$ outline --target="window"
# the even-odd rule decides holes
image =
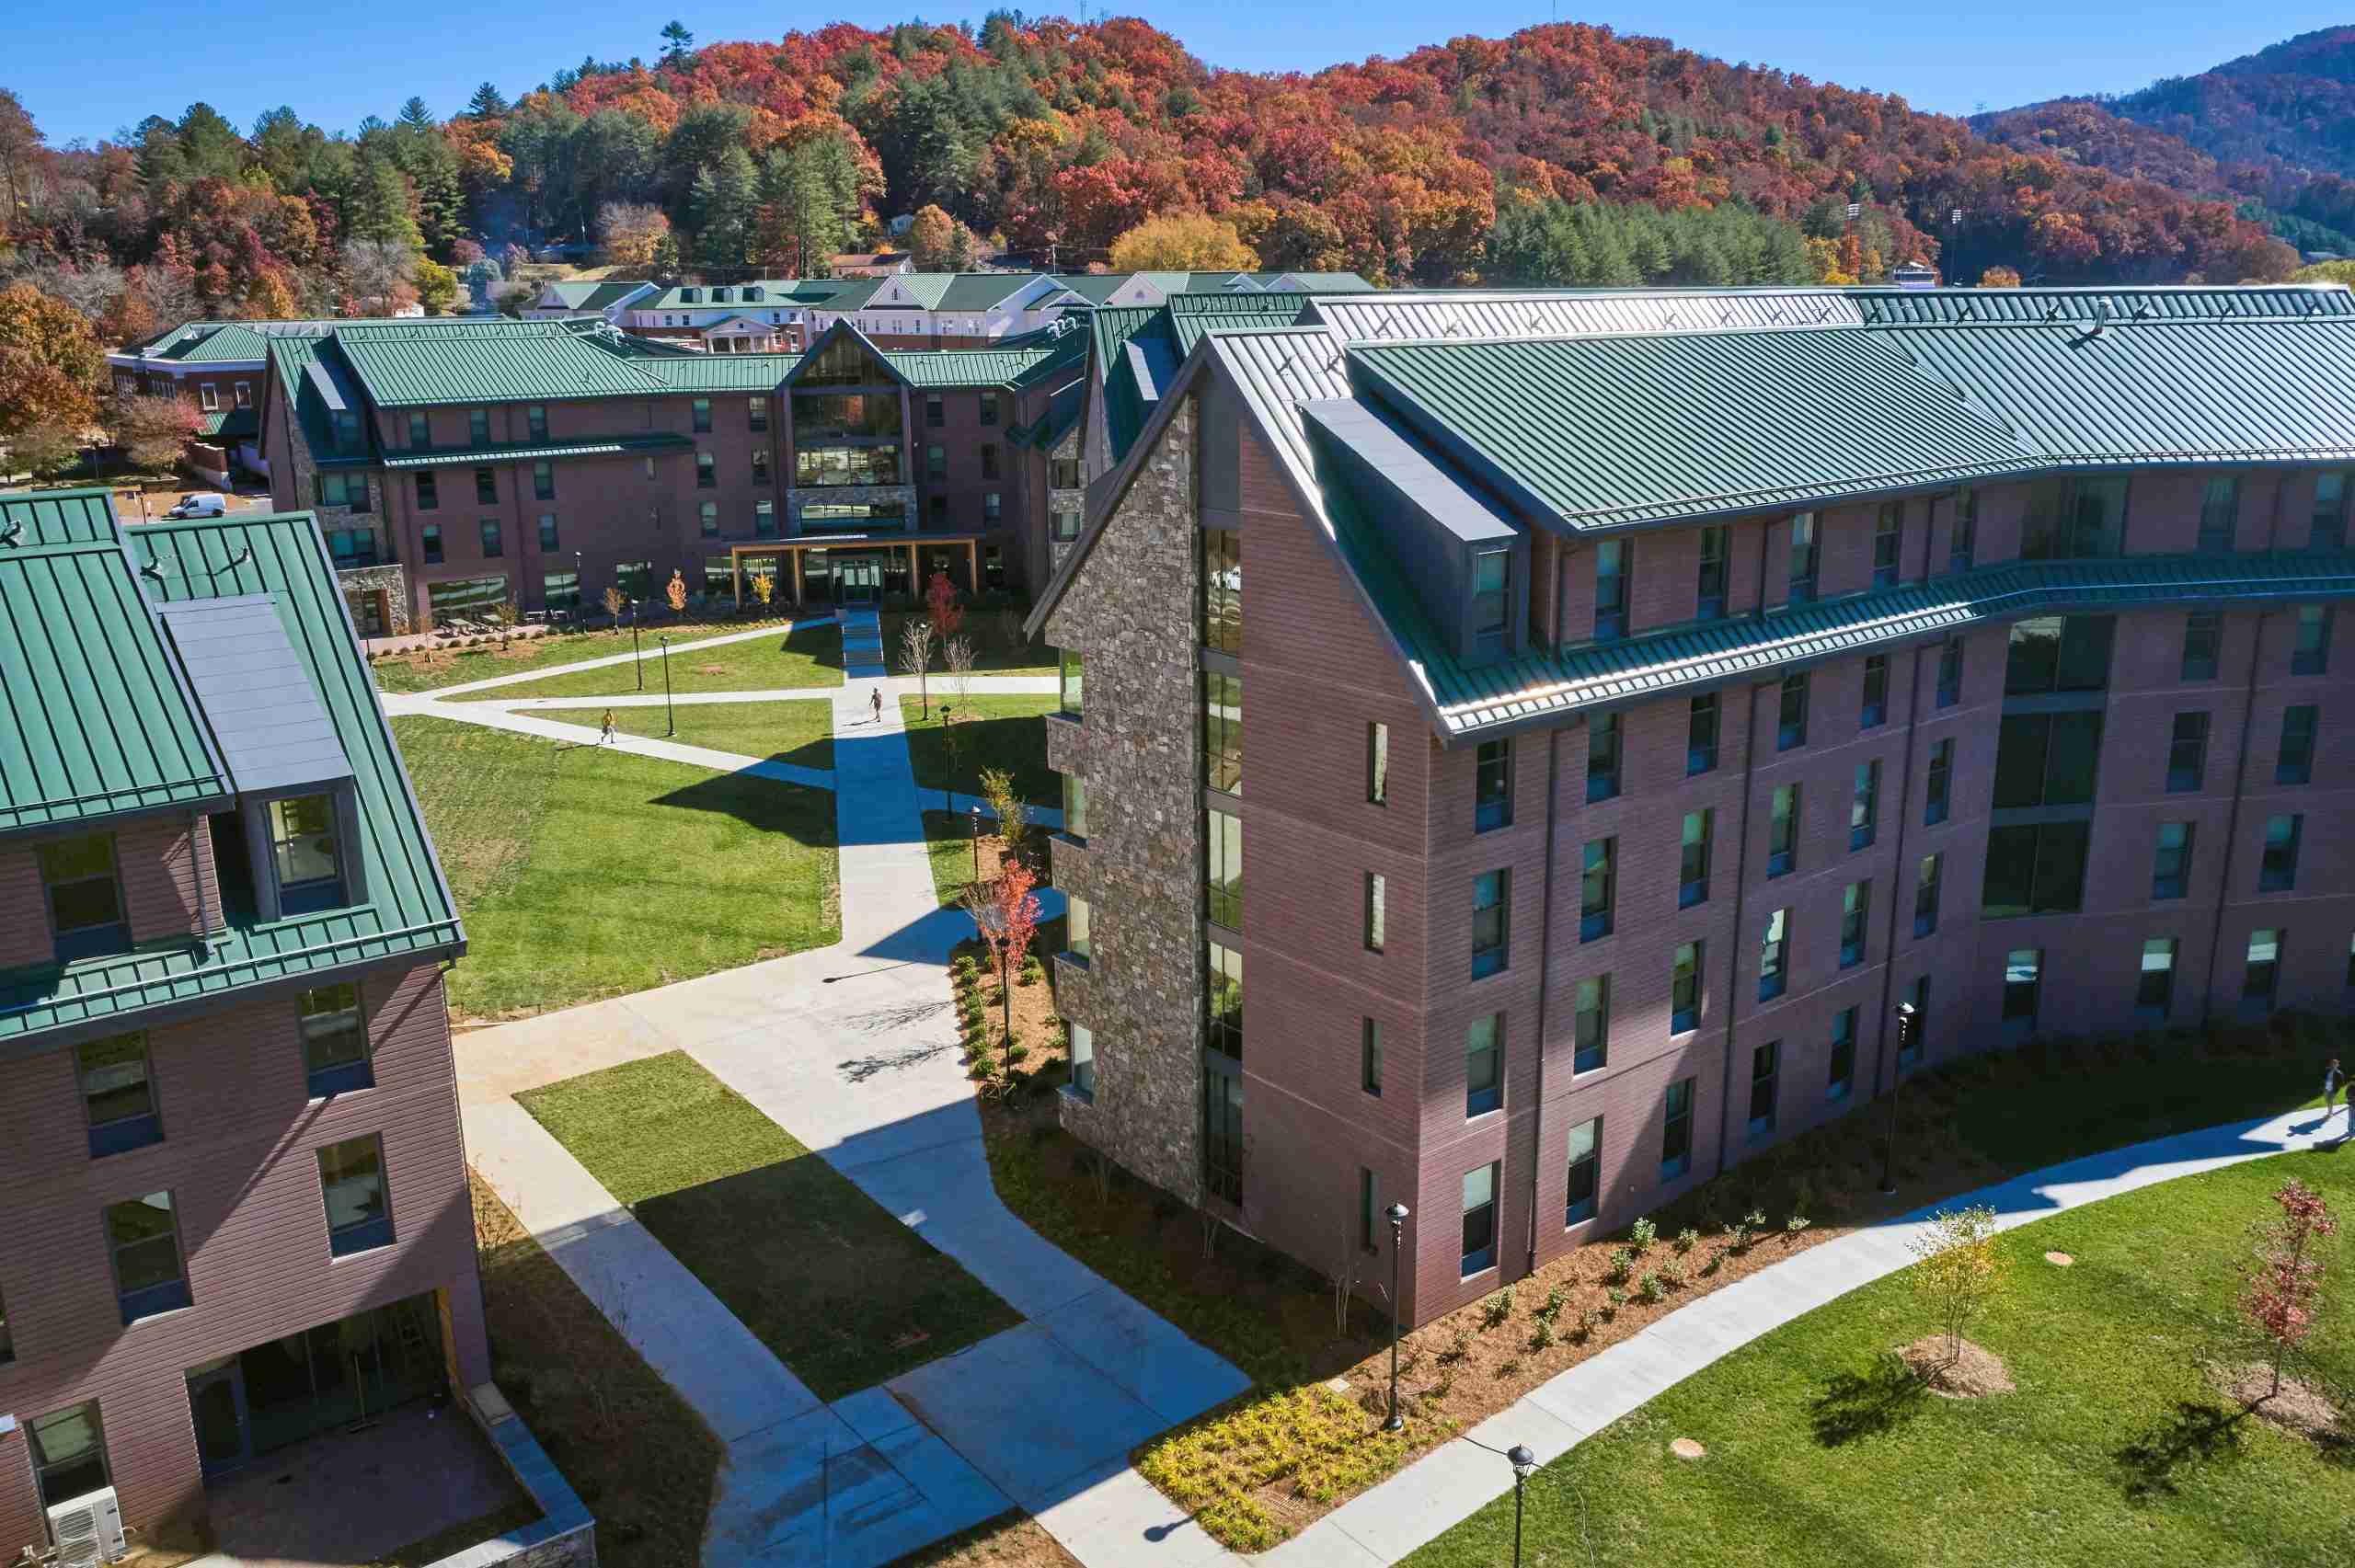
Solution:
[[[2301,704],[2285,707],[2275,776],[2277,784],[2304,784],[2310,782],[2318,726],[2318,705]]]
[[[1921,858],[1917,864],[1917,880],[1913,931],[1916,938],[1927,937],[1935,933],[1937,927],[1942,881],[1943,853],[1934,853]]]
[[[2177,940],[2170,937],[2149,938],[2142,943],[2135,1005],[2139,1012],[2154,1020],[2164,1021],[2170,1012],[2175,968],[2178,946]]]
[[[1804,672],[1786,676],[1781,683],[1779,697],[1777,750],[1786,750],[1804,745],[1806,739],[1809,677]]]
[[[444,559],[441,527],[437,524],[425,524],[421,531],[421,544],[424,563],[429,564],[440,564]]]
[[[777,536],[775,504],[773,500],[763,499],[755,501],[753,509],[753,530],[755,538],[774,538]]]
[[[1508,617],[1511,605],[1510,555],[1505,549],[1476,553],[1472,565],[1471,627],[1476,649],[1487,654],[1501,651],[1505,644]]]
[[[2178,678],[2184,681],[2208,681],[2217,677],[2223,616],[2217,612],[2193,612],[2187,616]]]
[[[477,446],[488,443],[490,439],[488,411],[484,408],[476,408],[468,411],[469,443]]]
[[[353,410],[339,410],[334,417],[333,447],[339,454],[365,453],[361,418],[358,412]]]
[[[2038,1016],[2042,954],[2040,948],[2010,950],[2005,960],[2001,1015],[2005,1026],[2017,1030],[2033,1029]]]
[[[528,406],[526,409],[527,429],[529,439],[534,441],[544,441],[547,439],[548,426],[546,408],[542,406]]]
[[[1481,743],[1477,750],[1476,767],[1476,831],[1485,831],[1511,825],[1512,809],[1511,742],[1507,738]]]
[[[335,803],[327,795],[281,797],[269,802],[267,811],[281,914],[304,913],[339,907],[344,902],[338,847]]]
[[[1681,833],[1679,908],[1688,908],[1707,900],[1713,834],[1713,809],[1705,809],[1684,814]]]
[[[1849,841],[1852,853],[1874,843],[1877,833],[1878,784],[1880,781],[1881,764],[1878,759],[1856,764],[1854,773]]]
[[[408,445],[414,450],[431,447],[430,416],[422,412],[410,412],[407,417]]]
[[[748,402],[748,429],[753,432],[764,432],[769,429],[768,401],[764,395],[751,396]]]
[[[1467,1119],[1498,1110],[1501,1106],[1504,1014],[1496,1013],[1476,1020],[1467,1030],[1465,1114]]]
[[[1084,841],[1088,837],[1087,796],[1084,779],[1075,774],[1060,774],[1062,796],[1063,832],[1069,838]]]
[[[1886,721],[1889,676],[1888,658],[1882,654],[1867,657],[1864,671],[1860,721],[1860,727],[1870,728],[1882,725]]]
[[[1791,520],[1787,600],[1794,606],[1811,602],[1816,596],[1818,564],[1816,543],[1816,513],[1801,511]]]
[[[2006,696],[2098,691],[2107,685],[2115,621],[2109,616],[2045,616],[2016,622],[2009,634],[2005,691]]]
[[[988,482],[1000,479],[998,454],[998,448],[995,443],[985,442],[979,445],[981,477]]]
[[[1963,643],[1960,637],[1949,637],[1942,647],[1937,674],[1936,706],[1942,709],[1955,705],[1960,701],[1963,671]]]
[[[717,538],[720,532],[718,503],[714,501],[699,502],[698,512],[699,537]]]
[[[1975,529],[1978,506],[1978,494],[1974,488],[1965,488],[1957,492],[1949,553],[1949,570],[1956,572],[1969,571],[1975,563]]]
[[[1051,537],[1058,543],[1069,543],[1077,539],[1082,524],[1082,513],[1077,510],[1065,509],[1053,512],[1051,517]],[[936,497],[935,499],[945,503],[946,497]]]
[[[28,1434],[31,1461],[42,1505],[50,1508],[108,1487],[111,1482],[98,1402],[88,1402],[28,1423]]]
[[[1937,741],[1932,748],[1928,761],[1925,785],[1924,826],[1934,826],[1946,820],[1949,811],[1954,740],[1947,738]]]
[[[1748,1111],[1747,1136],[1753,1140],[1771,1136],[1775,1125],[1776,1094],[1779,1073],[1780,1041],[1770,1041],[1753,1048],[1752,1079]]]
[[[355,983],[346,983],[301,991],[297,1000],[308,1096],[315,1099],[373,1087],[372,1051]]]
[[[1387,773],[1387,726],[1379,722],[1371,722],[1367,727],[1366,764],[1366,797],[1369,804],[1386,805]]]
[[[1608,974],[1583,979],[1576,984],[1574,1006],[1574,1074],[1599,1070],[1607,1064],[1611,999],[1611,982]]]
[[[541,513],[537,521],[538,548],[544,553],[555,553],[561,547],[557,515],[554,513]]]
[[[928,428],[942,428],[945,424],[944,400],[941,394],[926,394],[925,400],[925,422]]]
[[[417,509],[428,511],[438,509],[438,491],[435,475],[431,470],[419,472],[414,477],[414,489]]]
[[[1239,932],[1243,909],[1242,824],[1239,817],[1221,811],[1205,811],[1205,847],[1206,918],[1213,923]]]
[[[1065,1022],[1071,1065],[1070,1092],[1084,1100],[1093,1100],[1096,1089],[1096,1065],[1093,1053],[1092,1031],[1085,1026]]]
[[[1671,1035],[1681,1035],[1697,1028],[1702,1002],[1702,964],[1703,944],[1697,941],[1680,944],[1675,950],[1671,972]]]
[[[2348,475],[2343,470],[2317,474],[2311,520],[2309,550],[2343,551],[2346,547],[2348,499],[2349,493]]]
[[[97,1159],[155,1144],[165,1139],[153,1087],[147,1038],[141,1031],[85,1042],[75,1048],[76,1070],[86,1116],[89,1157]]]
[[[2188,821],[2162,823],[2157,830],[2154,866],[2152,897],[2155,901],[2186,898],[2194,839],[2194,824]]]
[[[1080,459],[1074,455],[1051,457],[1050,461],[1049,485],[1051,488],[1069,490],[1082,487]]]
[[[499,558],[503,554],[500,521],[496,519],[482,519],[479,524],[481,552],[484,559]]]
[[[1982,918],[1993,919],[2037,913],[2074,912],[2080,909],[2090,824],[2078,821],[1995,828],[1990,831],[1982,890]]]
[[[2293,675],[2316,675],[2326,671],[2331,624],[2331,612],[2326,606],[2301,606],[2297,611],[2292,670]]]
[[[1615,640],[1625,635],[1629,589],[1626,541],[1603,541],[1597,545],[1595,557],[1594,624],[1593,635],[1597,641]]]
[[[1473,883],[1471,974],[1475,979],[1499,972],[1509,967],[1511,872],[1501,869],[1476,876]]]
[[[1868,931],[1871,885],[1868,881],[1848,884],[1844,890],[1840,939],[1840,966],[1843,969],[1865,963],[1868,949]]]
[[[1687,775],[1692,776],[1714,770],[1717,762],[1719,695],[1712,692],[1692,698],[1688,724]]]
[[[1091,910],[1087,900],[1075,895],[1068,895],[1066,900],[1067,911],[1064,955],[1084,964],[1092,962]]]
[[[340,508],[357,511],[369,511],[372,506],[368,477],[363,472],[331,472],[316,475],[321,507]]]
[[[2168,793],[2198,792],[2203,785],[2210,715],[2204,710],[2176,713],[2173,721],[2165,786]]]
[[[2088,804],[2093,801],[2103,728],[2103,714],[2098,711],[2007,715],[2000,721],[1993,806],[1999,810]]]
[[[209,383],[199,383],[198,392],[201,409],[207,412],[218,411],[218,392],[215,384]]]
[[[113,1265],[122,1324],[128,1325],[143,1318],[190,1307],[192,1299],[185,1277],[170,1192],[157,1192],[107,1206],[104,1219]]]
[[[1366,950],[1377,954],[1383,952],[1385,932],[1385,880],[1380,874],[1367,873],[1364,876],[1363,904],[1364,944]]]
[[[750,453],[751,475],[752,483],[757,486],[768,486],[772,482],[768,452],[765,449],[755,447]]]
[[[1615,837],[1586,841],[1582,853],[1580,941],[1591,941],[1609,936],[1613,933],[1615,878]]]
[[[496,473],[494,468],[479,467],[473,471],[475,487],[478,504],[485,505],[497,505],[499,500]]]
[[[1080,650],[1069,648],[1059,649],[1059,713],[1063,717],[1078,721],[1083,715],[1083,656]]]
[[[1496,1265],[1498,1226],[1495,1197],[1499,1182],[1500,1164],[1491,1162],[1466,1173],[1463,1179],[1461,1275],[1467,1278]]]
[[[1215,941],[1208,944],[1207,979],[1209,991],[1206,1044],[1208,1050],[1239,1063],[1244,1054],[1243,1017],[1242,954]]]
[[[1572,1126],[1569,1130],[1564,1223],[1566,1227],[1593,1219],[1597,1211],[1602,1118],[1594,1117]]]
[[[999,395],[994,392],[985,392],[978,395],[979,424],[985,428],[995,428],[1000,422]]]
[[[2282,935],[2279,929],[2268,928],[2252,931],[2247,943],[2242,1000],[2244,1004],[2256,1003],[2269,1010],[2275,999]]]
[[[65,962],[129,950],[130,935],[117,876],[115,841],[111,833],[95,833],[52,841],[40,846],[37,857],[44,886],[58,960]]]
[[[1788,874],[1796,865],[1796,847],[1799,828],[1801,786],[1796,783],[1775,786],[1771,796],[1767,866],[1769,878]]]
[[[1763,1003],[1782,996],[1787,989],[1789,909],[1775,909],[1768,915],[1761,943],[1757,1000]]]
[[[1688,1077],[1671,1083],[1666,1093],[1660,1176],[1663,1183],[1683,1176],[1691,1169],[1693,1115],[1695,1079]]]
[[[1614,713],[1589,716],[1587,723],[1588,742],[1586,799],[1590,804],[1614,798],[1621,792],[1622,716]]]
[[[946,448],[938,444],[928,444],[925,449],[925,479],[930,482],[944,482],[947,477]]]
[[[1706,620],[1723,618],[1727,609],[1729,558],[1729,529],[1722,525],[1704,527],[1700,532],[1697,584],[1697,617]]]
[[[327,1146],[317,1151],[319,1173],[327,1217],[331,1255],[339,1257],[387,1246],[393,1240],[380,1136],[372,1134]]]
[[[2295,886],[2300,845],[2303,830],[2303,814],[2284,814],[2270,816],[2265,823],[2263,853],[2257,890],[2261,893],[2292,890]]]
[[[1856,1052],[1856,1028],[1858,1008],[1851,1006],[1835,1014],[1832,1023],[1827,1074],[1826,1100],[1835,1102],[1848,1098],[1854,1088]]]
[[[1872,587],[1877,589],[1895,587],[1899,579],[1903,507],[1902,501],[1884,502],[1878,509],[1873,542]]]
[[[2039,482],[2032,487],[2028,515],[2023,523],[2020,556],[2031,560],[2064,560],[2110,557],[2119,555],[2129,483],[2124,475],[2071,475]]]
[[[691,404],[691,429],[694,433],[708,433],[712,429],[711,401],[707,398],[695,398]]]
[[[2207,478],[2203,488],[2196,549],[2202,554],[2227,554],[2234,549],[2239,509],[2239,482],[2236,476],[2224,475]]]
[[[1241,794],[1244,735],[1242,727],[1242,677],[1206,670],[1203,675],[1206,784],[1212,790],[1232,795]]]
[[[697,488],[713,488],[717,486],[715,459],[712,453],[699,452],[695,455],[695,484]],[[888,479],[877,482],[889,483]]]
[[[1202,645],[1212,651],[1237,657],[1241,654],[1242,602],[1242,568],[1239,534],[1232,530],[1204,530],[1200,536],[1202,590]]]
[[[1383,1092],[1384,1051],[1382,1025],[1378,1020],[1368,1017],[1361,1020],[1361,1084],[1363,1092],[1379,1098]]]

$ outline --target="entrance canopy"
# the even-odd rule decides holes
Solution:
[[[911,583],[921,581],[920,550],[960,544],[967,556],[970,584],[979,584],[979,542],[982,536],[976,532],[946,532],[912,535],[904,532],[853,532],[823,534],[800,534],[787,538],[729,543],[726,546],[729,558],[735,604],[741,608],[744,597],[747,560],[789,557],[794,602],[804,599],[804,554],[810,550],[847,554],[865,552],[886,553],[905,550]]]

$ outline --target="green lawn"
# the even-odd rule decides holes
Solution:
[[[424,692],[500,676],[522,673],[631,651],[630,634],[626,627],[617,634],[606,631],[548,634],[511,641],[503,650],[494,642],[475,647],[394,656],[377,660],[372,666],[379,690],[390,692]],[[672,632],[674,657],[688,641],[695,643],[729,634],[729,626],[695,625]]]
[[[673,1052],[532,1090],[516,1097],[660,1242],[822,1399],[836,1399],[971,1345],[1022,1320],[1000,1299],[685,1054]]]
[[[674,644],[668,659],[671,688],[674,692],[744,691],[836,687],[844,682],[840,632],[833,622],[797,625],[789,633],[729,644],[704,651]],[[599,696],[662,692],[662,660],[643,661],[643,688],[637,665],[626,662],[461,695],[451,700],[509,700],[526,697]],[[655,647],[649,635],[644,647]]]
[[[625,706],[612,709],[617,730],[629,735],[661,738],[826,771],[833,768],[832,703],[819,698],[763,702],[673,704],[677,734],[666,737],[665,709],[659,706]],[[588,708],[541,711],[534,716],[583,727],[592,739],[603,711]]]
[[[833,942],[840,936],[833,793],[490,730],[450,720],[402,715],[392,723],[466,926],[470,950],[448,977],[450,1001],[462,1017],[520,1016],[659,985]]]
[[[1025,639],[1020,629],[1024,612],[1013,610],[969,610],[958,635],[968,636],[975,649],[974,670],[996,674],[1056,675],[1055,651],[1041,641]],[[901,629],[910,622],[926,618],[919,612],[894,612],[879,614],[887,662],[894,674],[900,674],[899,652]],[[937,678],[945,669],[943,645],[936,638],[931,654],[933,674]]]
[[[1009,771],[1022,797],[1039,805],[1060,805],[1062,781],[1046,764],[1043,715],[1056,710],[1058,700],[1053,694],[976,695],[955,704],[959,713],[954,761],[940,719],[940,703],[934,701],[928,720],[917,698],[901,699],[916,783],[923,789],[979,794],[979,773],[987,766]]]
[[[927,853],[938,903],[946,908],[959,905],[973,873],[974,858],[971,824],[968,814],[928,809],[922,812]]]
[[[2012,1288],[1969,1335],[2004,1359],[2017,1391],[1968,1402],[1927,1395],[1890,1370],[1890,1350],[1930,1332],[1904,1274],[1878,1282],[1781,1328],[1682,1383],[1545,1469],[1527,1488],[1532,1564],[1663,1562],[1683,1564],[2322,1564],[2355,1560],[2355,1466],[2345,1445],[2325,1449],[2246,1415],[2211,1388],[2202,1364],[2255,1359],[2232,1310],[2253,1223],[2276,1214],[2268,1195],[2294,1174],[2355,1217],[2355,1167],[2336,1151],[2294,1153],[2161,1185],[2022,1228],[1999,1242],[2012,1266]],[[1510,1560],[1513,1508],[1511,1494],[1406,1561],[1419,1568],[1483,1568]],[[2355,1374],[2355,1322],[2326,1310],[2312,1341],[2312,1381],[2344,1388]],[[1665,1451],[1678,1436],[1701,1441],[1706,1457],[1688,1464]],[[2073,1268],[2046,1263],[2048,1249],[2074,1255]]]

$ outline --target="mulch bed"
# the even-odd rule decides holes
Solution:
[[[1961,1341],[1959,1353],[1950,1356],[1946,1337],[1935,1334],[1913,1342],[1896,1350],[1895,1355],[1935,1394],[1952,1399],[1972,1399],[2016,1391],[2016,1387],[1999,1357],[1968,1339]]]

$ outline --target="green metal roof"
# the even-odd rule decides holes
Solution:
[[[228,440],[255,437],[259,431],[258,410],[251,407],[240,408],[232,407],[205,413],[201,418],[200,431],[205,436]]]
[[[325,544],[310,512],[152,524],[132,532],[128,548],[144,567],[139,580],[156,601],[173,604],[266,594],[352,767],[360,818],[359,851],[370,902],[354,908],[259,923],[249,908],[224,907],[225,927],[204,952],[184,938],[148,944],[128,954],[15,974],[0,984],[0,1041],[279,981],[339,973],[365,964],[440,957],[463,950],[463,933],[344,607]],[[156,616],[136,602],[135,587],[117,627],[132,643],[164,648]],[[130,578],[122,545],[73,553],[109,557]],[[1,658],[20,639],[0,641]]]
[[[2103,311],[2115,322],[2165,320],[2243,321],[2355,315],[2355,294],[2341,285],[2234,285],[2208,287],[1964,289],[1850,289],[1840,292],[1855,304],[1866,325],[2036,323],[2088,325]]]
[[[1072,330],[1053,338],[1039,333],[1025,335],[1024,342],[1043,338],[1034,346],[940,350],[879,350],[914,387],[1023,387],[1064,366],[1078,365],[1086,350],[1086,339],[1084,334]]]
[[[111,492],[103,486],[44,491],[0,492],[0,547],[111,541],[116,536]]]
[[[566,441],[497,443],[468,447],[407,449],[386,452],[382,464],[388,471],[456,465],[492,465],[534,461],[619,456],[660,451],[693,449],[693,437],[677,432],[649,432],[638,434]]]
[[[884,280],[871,277],[809,280],[769,279],[731,285],[682,285],[665,289],[632,304],[634,310],[772,309],[788,307],[854,310],[862,306]],[[762,295],[755,300],[744,297],[746,287],[758,287]],[[691,300],[683,297],[690,292],[696,296]]]
[[[1040,273],[913,273],[878,280],[878,293],[885,286],[896,286],[905,291],[929,311],[985,312],[1040,280]],[[875,308],[896,308],[887,303]]]
[[[446,405],[646,395],[662,386],[623,357],[598,346],[595,334],[561,321],[353,323],[338,328],[333,341],[376,406],[385,408]]]

